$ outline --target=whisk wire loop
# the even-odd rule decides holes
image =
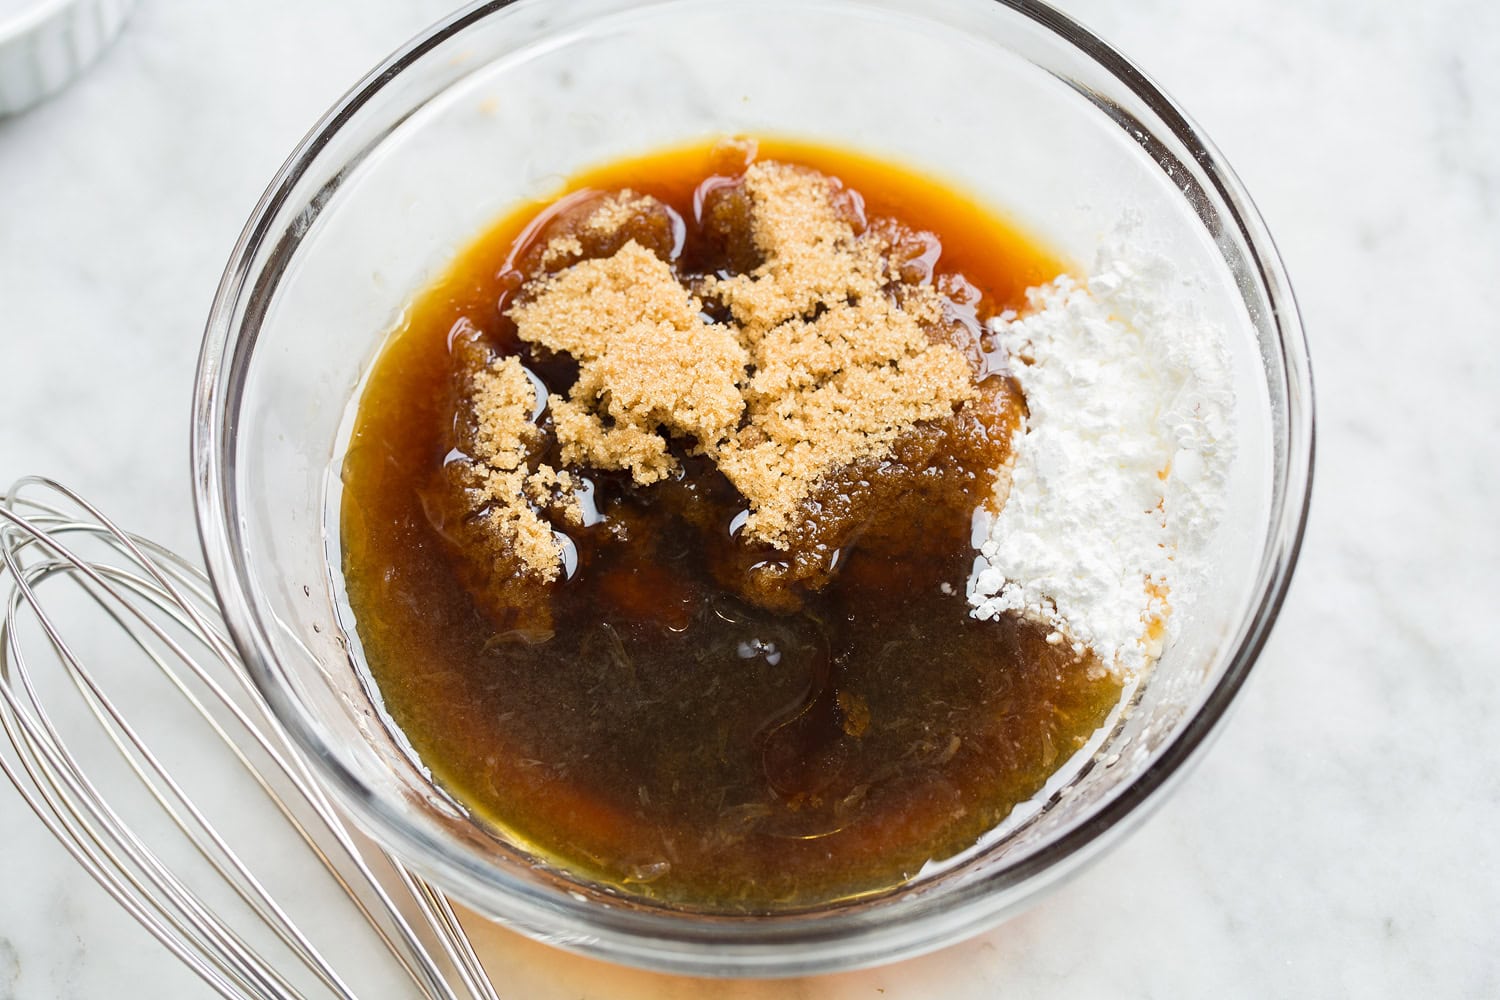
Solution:
[[[206,578],[193,564],[155,542],[123,531],[87,500],[53,480],[27,476],[0,497],[0,581],[5,610],[0,622],[0,723],[11,752],[0,746],[0,769],[51,834],[110,896],[221,997],[241,998],[329,996],[357,1000],[356,991],[178,778],[142,729],[157,714],[122,704],[103,677],[131,692],[147,678],[123,666],[115,653],[133,649],[214,739],[335,883],[379,944],[425,1000],[499,1000],[447,898],[381,851],[358,844],[261,698],[231,642]],[[148,828],[159,838],[161,823],[135,823],[112,803],[121,783],[89,776],[101,773],[100,733],[157,811],[202,863],[190,878],[175,857],[169,864],[143,834]],[[111,627],[107,664],[89,663],[57,619],[64,582]],[[226,888],[243,907],[236,920],[204,892]],[[60,673],[77,696],[64,715],[54,693]],[[268,929],[281,947],[274,952],[249,940],[254,926]],[[73,729],[90,719],[95,730],[86,755]],[[299,986],[287,970],[288,957],[313,977]],[[48,651],[58,671],[39,670],[36,649]],[[372,859],[392,875],[377,876]]]

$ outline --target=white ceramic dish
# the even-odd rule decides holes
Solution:
[[[134,0],[6,0],[0,4],[0,116],[21,112],[63,88],[90,66],[104,49],[113,41],[134,6]]]

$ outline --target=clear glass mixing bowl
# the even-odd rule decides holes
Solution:
[[[341,801],[376,838],[459,899],[535,937],[589,954],[657,969],[717,975],[782,975],[851,967],[917,954],[993,924],[1088,862],[1155,805],[1216,729],[1264,643],[1288,584],[1303,526],[1312,463],[1312,401],[1303,336],[1283,267],[1249,199],[1211,144],[1143,74],[1085,29],[1032,0],[524,0],[475,4],[437,25],[372,71],[321,120],[276,175],[234,250],[209,319],[194,401],[193,462],[201,540],[235,640],[276,713]],[[980,196],[1083,267],[1122,218],[1132,219],[1132,240],[1172,258],[1203,317],[1226,330],[1238,400],[1238,451],[1224,527],[1208,547],[1179,557],[1211,565],[1215,585],[1175,610],[1179,634],[1096,752],[1069,767],[991,843],[956,864],[879,898],[776,917],[707,917],[634,902],[545,868],[472,821],[431,785],[365,685],[357,644],[341,628],[336,512],[339,457],[362,376],[411,297],[492,220],[520,200],[546,194],[583,166],[690,140],[733,134],[801,137],[906,163]]]

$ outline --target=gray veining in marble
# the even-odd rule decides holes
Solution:
[[[1483,0],[1407,4],[1344,0],[1069,0],[1062,5],[1144,66],[1212,135],[1258,201],[1293,276],[1311,341],[1319,390],[1319,469],[1303,562],[1280,624],[1222,737],[1174,798],[1106,860],[1017,919],[966,944],[902,965],[819,980],[715,986],[722,998],[1500,996],[1500,520],[1500,7]],[[443,11],[442,2],[202,4],[182,0],[144,0],[116,46],[76,87],[0,128],[0,475],[47,471],[77,486],[138,531],[193,550],[187,468],[188,392],[202,323],[222,265],[262,187],[307,127],[369,65]],[[205,996],[203,988],[78,872],[5,787],[0,791],[0,999]],[[507,997],[670,998],[702,995],[703,984],[608,968],[496,931],[482,935]]]

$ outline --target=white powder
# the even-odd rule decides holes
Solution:
[[[1206,326],[1174,293],[1177,280],[1169,261],[1107,246],[1084,287],[1066,275],[1028,293],[1030,311],[1023,318],[1007,313],[990,324],[1013,357],[1030,414],[1018,436],[1008,495],[999,515],[976,523],[978,558],[967,585],[974,616],[987,619],[1011,609],[1048,623],[1116,669],[1138,672],[1158,656],[1168,629],[1170,605],[1184,599],[1190,584],[1173,570],[1178,547],[1197,549],[1207,543],[1222,515],[1227,472],[1233,449],[1233,402],[1221,330]]]

